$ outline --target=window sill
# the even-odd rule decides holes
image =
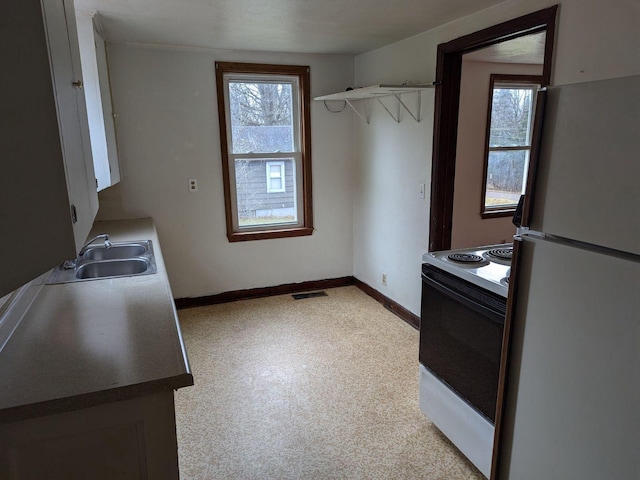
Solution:
[[[481,215],[482,219],[496,218],[503,217],[512,217],[515,213],[515,207],[510,208],[500,209],[482,212]]]
[[[311,227],[301,227],[299,228],[295,228],[276,230],[248,231],[250,232],[235,232],[227,235],[229,242],[251,241],[256,240],[272,239],[305,236],[312,235],[314,229]]]

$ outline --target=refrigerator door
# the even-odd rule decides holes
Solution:
[[[541,143],[533,194],[533,208],[530,229],[626,252],[640,254],[640,217],[638,210],[640,203],[640,75],[615,79],[548,88]]]
[[[640,281],[640,263],[557,244],[544,240],[524,238],[518,271],[518,293],[512,325],[511,359],[503,423],[503,451],[499,466],[499,478],[525,479],[640,479],[640,297],[637,292]]]

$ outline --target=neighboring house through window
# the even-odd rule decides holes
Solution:
[[[218,96],[227,232],[230,241],[252,240],[307,235],[312,234],[311,171],[309,109],[309,68],[305,66],[289,66],[216,62],[216,73]]]
[[[485,217],[512,215],[525,188],[530,154],[534,112],[537,91],[541,83],[541,76],[507,75],[491,75],[491,86],[488,115],[486,141],[481,215]]]

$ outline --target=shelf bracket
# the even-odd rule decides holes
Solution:
[[[365,116],[362,115],[358,110],[351,102],[349,99],[345,99],[345,101],[356,114],[364,121],[368,124],[370,124],[371,109],[368,100],[365,104]]]
[[[421,114],[420,116],[421,108],[421,92],[417,90],[417,108],[416,115],[413,114],[413,113],[402,100],[399,94],[394,96],[397,98],[397,99],[399,103],[411,116],[415,121],[419,123],[421,120]]]
[[[383,101],[382,103],[381,97],[375,97],[378,102],[397,123],[400,123],[400,107],[398,104],[398,110],[397,115],[394,115],[384,103]],[[399,99],[400,98],[396,95],[392,95],[395,97]]]
[[[411,110],[402,100],[399,93],[392,95],[388,95],[394,97],[398,102],[398,112],[395,116],[378,96],[376,99],[380,105],[382,105],[387,112],[396,122],[400,123],[400,107],[403,107],[407,112],[416,122],[420,123],[420,110],[422,97],[419,92],[415,92],[418,94],[418,103],[415,115]]]
[[[397,114],[392,113],[390,109],[382,102],[381,97],[376,97],[376,99],[383,107],[392,118],[398,123],[400,123],[400,115],[401,107],[417,122],[421,121],[420,115],[421,105],[421,98],[420,91],[416,92],[417,94],[417,110],[415,115],[412,111],[401,98],[401,94],[395,94],[391,95],[397,100],[398,104],[398,110]]]

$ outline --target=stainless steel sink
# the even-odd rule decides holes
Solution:
[[[103,260],[108,260],[125,259],[142,256],[148,253],[150,241],[143,241],[145,242],[125,243],[113,243],[109,249],[103,246],[93,247],[87,250],[82,257],[83,259],[96,261]]]
[[[66,262],[53,270],[46,283],[51,284],[67,283],[110,278],[155,274],[157,270],[152,242],[148,240],[143,241],[110,243],[108,247],[102,245],[89,247],[83,254],[73,261]]]
[[[75,277],[79,279],[85,279],[111,277],[137,275],[145,272],[149,269],[149,264],[146,259],[138,258],[131,259],[109,260],[88,263],[84,264],[77,268]]]

